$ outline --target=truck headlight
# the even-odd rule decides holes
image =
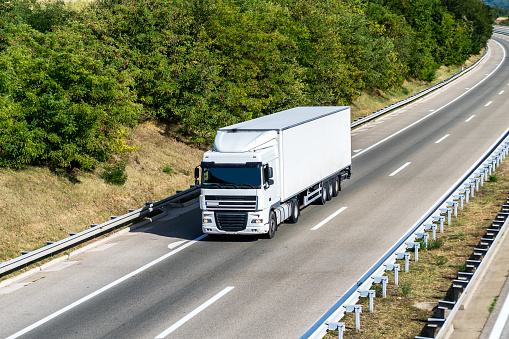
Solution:
[[[263,223],[263,219],[252,219],[251,222],[252,223],[260,224]]]
[[[204,224],[211,223],[212,223],[212,219],[205,218],[202,220]]]

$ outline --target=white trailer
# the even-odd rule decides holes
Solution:
[[[325,106],[323,107],[298,107],[222,128],[217,133],[214,144],[214,148],[203,155],[202,164],[200,206],[202,210],[202,227],[204,232],[211,235],[226,234],[266,234],[269,239],[273,237],[279,224],[287,220],[294,223],[298,220],[301,207],[315,201],[322,204],[336,196],[341,189],[341,181],[351,178],[351,143],[350,106]],[[200,171],[196,171],[197,178]]]

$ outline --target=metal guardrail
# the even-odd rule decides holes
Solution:
[[[76,234],[72,234],[66,238],[56,242],[48,242],[46,246],[30,252],[25,252],[20,256],[0,264],[0,277],[26,266],[40,259],[51,256],[57,253],[92,239],[97,236],[115,228],[134,221],[134,220],[148,216],[151,213],[171,203],[176,202],[194,195],[200,190],[200,186],[192,186],[187,190],[183,191],[169,197],[153,203],[147,203],[146,206],[136,210],[130,210],[130,212],[124,215],[116,217],[110,217],[113,219],[98,225],[91,225],[91,228]]]
[[[39,249],[29,252],[23,252],[21,256],[0,264],[0,277],[26,266],[38,260],[52,255],[93,238],[100,234],[136,219],[144,217],[154,210],[174,201],[196,193],[200,189],[197,185],[189,189],[154,203],[149,203],[143,208],[131,211],[125,215],[113,218],[109,221],[92,227],[82,232],[70,235],[69,237],[54,243],[49,243],[45,246]],[[406,99],[386,107],[351,123],[352,128],[360,125],[376,118],[382,115],[416,100],[449,83],[474,68],[486,55],[488,48],[482,57],[469,67],[441,82]]]
[[[382,275],[388,270],[399,271],[399,265],[395,264],[397,259],[405,259],[405,270],[407,270],[410,254],[407,250],[414,249],[414,260],[418,261],[418,251],[420,244],[416,239],[429,237],[428,229],[435,233],[437,228],[443,229],[446,218],[443,214],[447,214],[447,220],[449,224],[452,214],[456,215],[458,206],[463,209],[463,203],[468,203],[469,197],[473,197],[476,191],[509,153],[509,127],[500,138],[483,155],[476,164],[471,167],[464,176],[457,181],[421,219],[390,249],[322,316],[301,338],[322,338],[329,329],[342,331],[345,324],[336,322],[343,317],[346,312],[356,312],[356,328],[358,324],[357,315],[361,312],[360,305],[355,305],[361,296],[367,296],[373,283],[387,284],[388,279]],[[395,271],[395,280],[398,275]],[[369,301],[372,303],[372,296]]]

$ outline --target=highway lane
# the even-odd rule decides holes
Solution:
[[[371,149],[355,153],[352,179],[346,182],[340,195],[324,206],[311,206],[303,210],[299,223],[282,225],[273,240],[233,237],[211,242],[206,237],[196,242],[188,242],[201,236],[199,211],[194,209],[174,219],[157,221],[152,228],[119,237],[99,246],[96,252],[87,251],[71,259],[72,264],[54,272],[44,271],[11,288],[12,292],[6,293],[0,289],[0,337],[6,337],[30,326],[164,255],[173,254],[116,284],[32,329],[22,336],[28,338],[53,337],[154,338],[171,330],[167,337],[182,338],[205,336],[212,338],[246,338],[299,337],[391,246],[405,233],[509,125],[506,111],[509,91],[509,69],[500,46],[492,41],[489,58],[467,76],[414,104],[354,131],[353,150],[364,150],[409,125],[427,116],[424,120]],[[342,209],[341,213],[315,230],[311,230],[329,216]],[[480,85],[473,87],[495,69],[494,73]],[[464,92],[469,92],[460,99],[443,107]]]

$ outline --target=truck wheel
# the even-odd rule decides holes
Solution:
[[[333,195],[333,184],[332,180],[328,180],[326,184],[327,190],[327,198],[326,196],[327,201],[330,201],[332,199]]]
[[[266,234],[266,238],[271,239],[274,237],[277,229],[277,222],[276,217],[274,212],[271,212],[270,214],[269,227],[268,233]]]
[[[299,202],[298,198],[294,198],[291,204],[291,209],[290,218],[288,219],[290,223],[297,223],[300,213],[299,206]]]
[[[321,194],[320,198],[317,199],[318,204],[323,205],[326,203],[327,199],[327,182],[323,181],[325,182],[322,182],[322,187]]]
[[[340,181],[339,176],[337,176],[334,178],[333,185],[333,191],[332,196],[335,197],[339,194],[340,186]]]

